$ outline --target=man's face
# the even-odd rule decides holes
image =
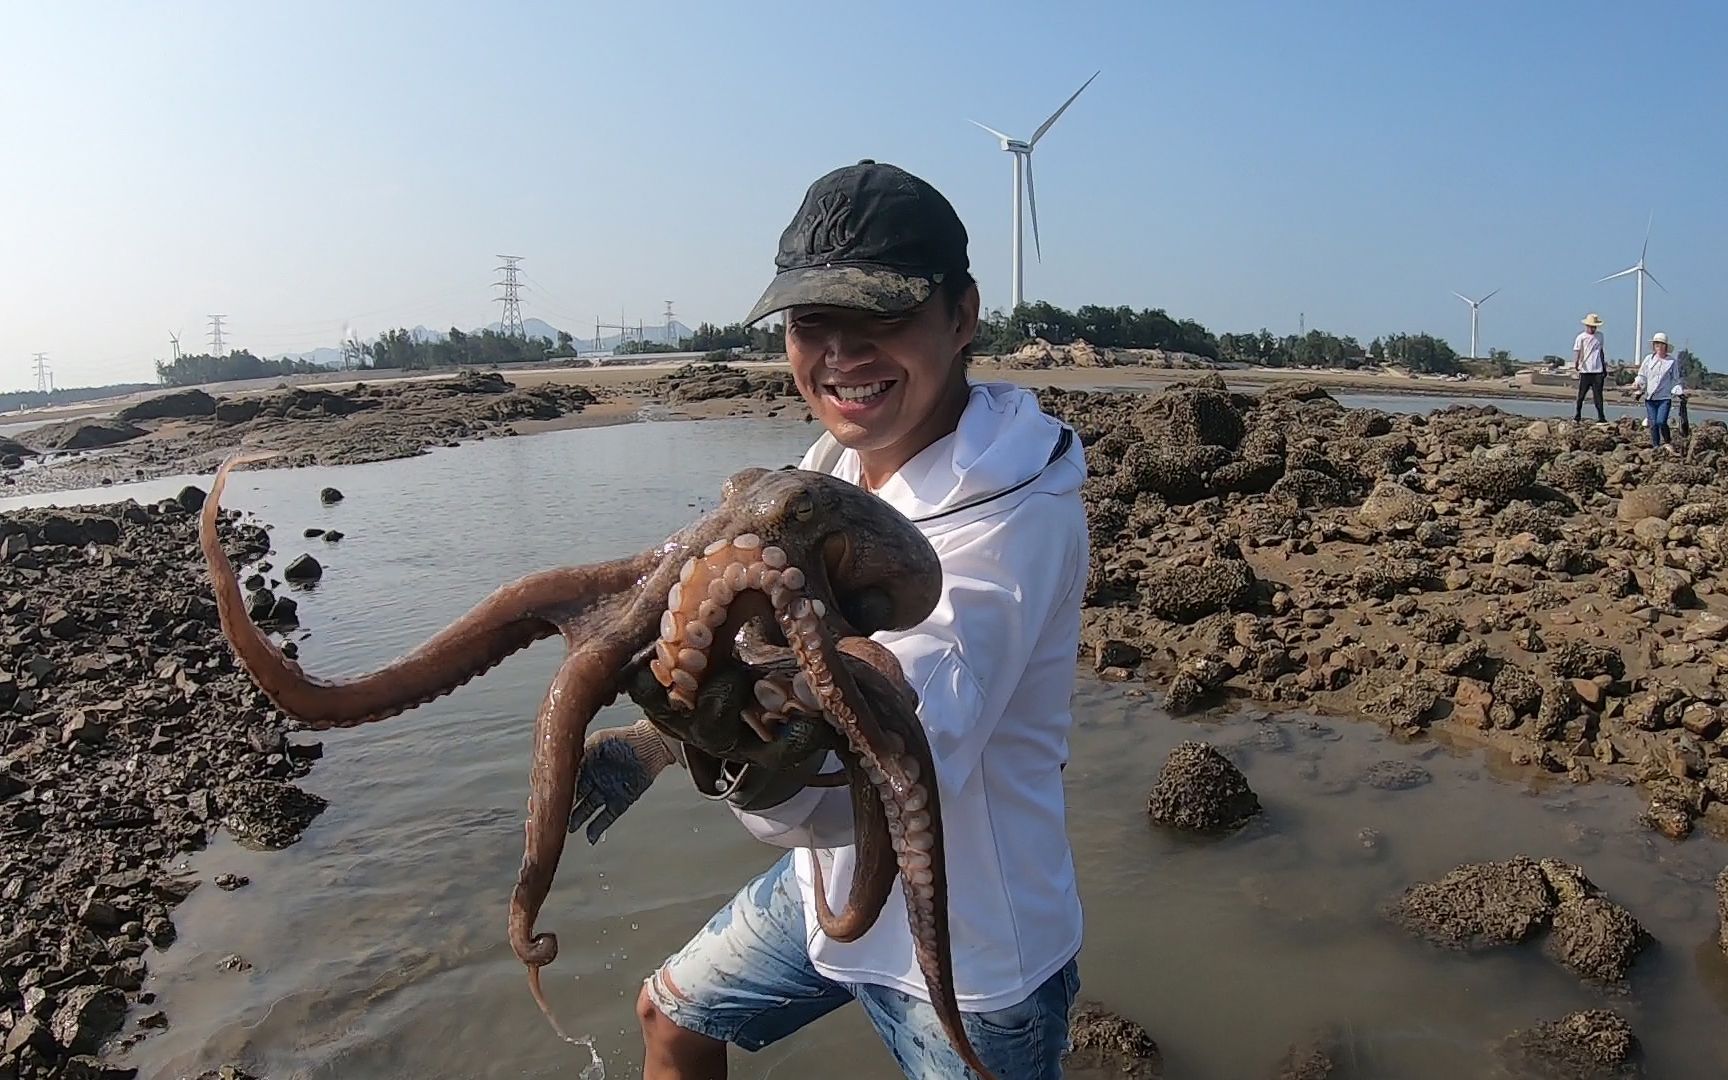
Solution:
[[[824,306],[800,306],[787,311],[787,354],[795,383],[815,416],[842,444],[863,453],[909,447],[913,454],[943,433],[930,430],[943,423],[942,406],[951,401],[956,381],[964,385],[958,355],[976,331],[978,296],[974,286],[951,313],[940,292],[903,316],[885,316],[849,309]]]

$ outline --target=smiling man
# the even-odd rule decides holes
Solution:
[[[966,231],[948,201],[929,184],[896,167],[864,161],[816,180],[781,238],[775,276],[747,321],[786,312],[788,358],[799,391],[826,431],[800,464],[864,486],[910,518],[929,539],[944,567],[943,594],[929,620],[908,631],[874,635],[897,658],[915,691],[934,760],[944,822],[956,994],[969,1040],[987,1067],[1004,1080],[1059,1078],[1077,980],[1082,917],[1066,826],[1063,784],[1089,539],[1079,491],[1086,469],[1079,441],[1025,390],[1006,383],[970,383],[966,373],[981,300],[969,270]],[[898,881],[876,924],[856,941],[837,943],[819,932],[810,860],[821,859],[831,906],[844,905],[856,867],[850,798],[843,788],[807,788],[764,810],[731,809],[754,837],[793,850],[740,891],[688,944],[646,980],[639,999],[647,1080],[724,1077],[728,1044],[755,1051],[856,1000],[906,1075],[943,1079],[976,1076],[958,1057],[927,998]],[[673,758],[644,723],[591,736],[571,828],[599,810],[588,831],[591,842]]]

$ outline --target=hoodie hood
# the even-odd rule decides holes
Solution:
[[[1077,436],[1041,409],[1034,393],[1007,382],[972,383],[968,400],[956,430],[928,447],[895,473],[876,494],[931,534],[1006,511],[1034,493],[1065,494],[1078,489],[1085,476],[1084,455]],[[858,456],[825,433],[806,455],[801,467],[824,471],[856,483],[861,472]],[[1065,432],[1068,442],[1058,450]]]

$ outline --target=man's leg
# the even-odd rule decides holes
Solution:
[[[1575,422],[1581,422],[1583,409],[1591,378],[1590,373],[1578,372],[1578,378],[1577,393],[1575,405]]]
[[[1593,404],[1600,423],[1606,423],[1604,407],[1604,389],[1606,377],[1606,371],[1593,373]]]
[[[1069,1014],[1079,989],[1077,961],[1072,959],[1021,1002],[989,1013],[962,1012],[962,1025],[974,1049],[999,1080],[1061,1080],[1062,1058],[1069,1046]],[[860,985],[853,988],[866,1013],[909,1080],[976,1080],[977,1074],[967,1068],[956,1053],[931,1004],[897,990],[877,985]]]
[[[754,1052],[788,1035],[853,999],[848,989],[817,974],[808,958],[802,902],[799,897],[790,851],[770,869],[743,888],[688,944],[653,973],[643,986],[636,1007],[645,1042],[644,1080],[720,1080],[726,1076],[727,1043]]]

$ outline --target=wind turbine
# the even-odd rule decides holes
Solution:
[[[1640,362],[1642,350],[1645,344],[1642,329],[1642,323],[1644,296],[1644,279],[1647,278],[1665,292],[1669,291],[1647,270],[1645,263],[1647,252],[1650,229],[1653,219],[1653,211],[1647,226],[1643,247],[1638,262],[1631,267],[1597,280],[1597,284],[1630,274],[1636,276],[1636,292],[1635,347],[1632,354],[1632,362],[1635,366]]]
[[[177,361],[180,357],[179,340],[177,334],[171,332],[169,335],[171,342],[174,357]]]
[[[1453,290],[1453,294],[1471,306],[1471,346],[1470,359],[1478,359],[1477,344],[1477,333],[1478,311],[1479,307],[1500,290],[1498,288],[1479,300],[1472,300]]]
[[[1041,245],[1039,241],[1034,188],[1031,167],[1031,154],[1037,142],[1100,72],[1096,72],[1069,99],[1038,127],[1029,139],[1022,141],[973,120],[968,121],[1000,139],[1002,150],[1013,155],[1012,307],[1018,308],[1023,301],[1022,186],[1031,210],[1035,247],[1041,262]]]

